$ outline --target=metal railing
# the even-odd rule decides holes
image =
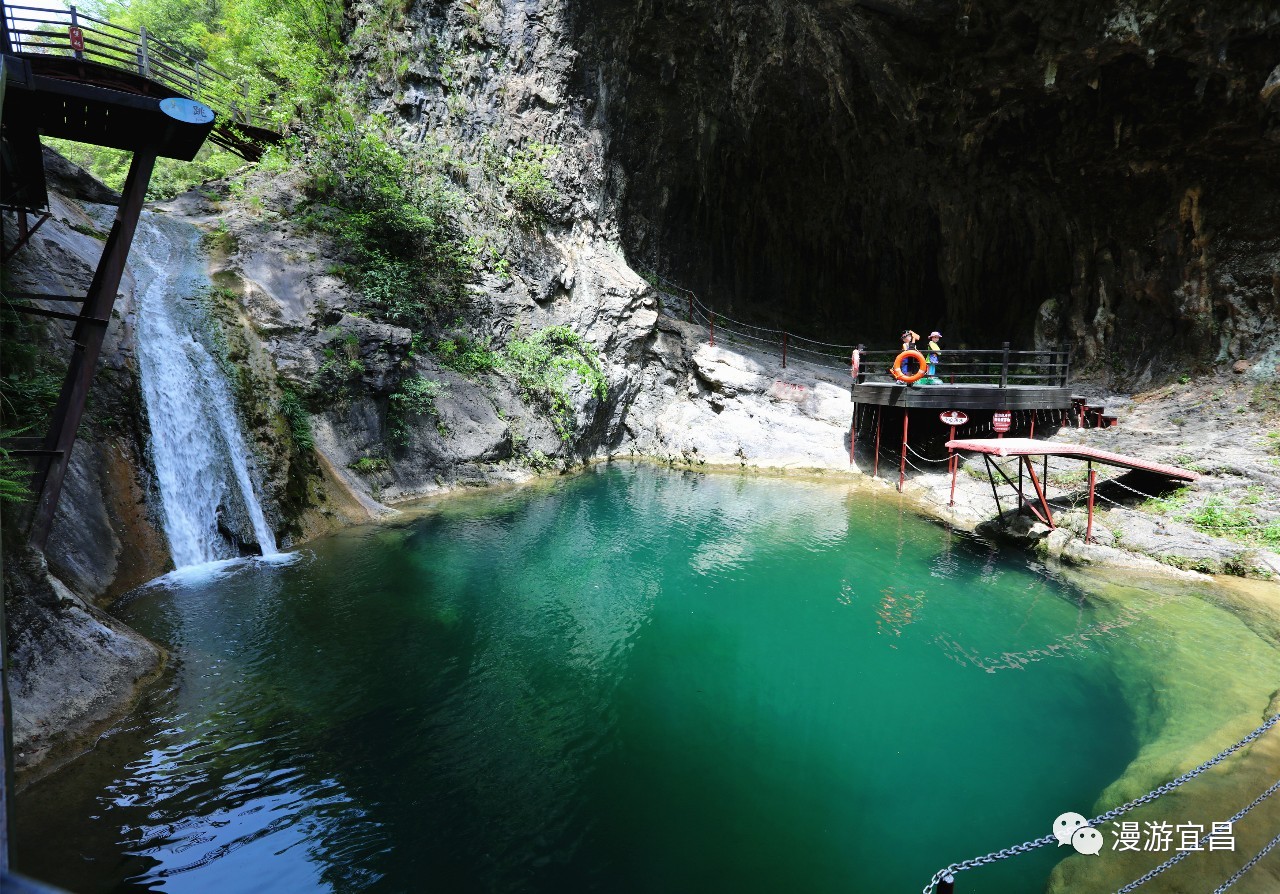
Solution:
[[[134,31],[82,12],[74,6],[61,10],[6,4],[2,24],[10,50],[17,54],[63,56],[101,64],[142,76],[207,105],[220,115],[224,122],[274,130],[274,123],[264,116],[250,111],[251,93],[248,83],[236,80],[183,50],[157,38],[145,29]]]
[[[782,367],[798,361],[831,371],[850,374],[855,345],[822,342],[784,330],[745,323],[715,311],[702,302],[693,292],[657,276],[661,310],[669,316],[707,328],[710,343],[739,345],[780,357]],[[1045,350],[1013,350],[1007,341],[998,349],[944,349],[940,354],[936,378],[947,384],[962,384],[1064,387],[1070,383],[1070,351],[1066,346]],[[860,381],[892,381],[889,370],[901,349],[860,351]],[[921,353],[927,357],[929,352],[921,348]]]

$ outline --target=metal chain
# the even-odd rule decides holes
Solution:
[[[1166,783],[1149,793],[1126,803],[1094,818],[1089,824],[1096,825],[1113,819],[1135,808],[1151,801],[1179,787],[1215,766],[1240,749],[1254,741],[1280,721],[1280,713],[1269,718],[1266,722],[1239,741],[1190,771]]]
[[[1096,827],[1156,799],[1204,773],[1258,738],[1280,721],[1280,713],[1268,719],[1260,726],[1237,742],[1195,768],[1143,795],[1089,820],[1088,825]],[[988,864],[1039,848],[1055,840],[1052,834],[976,858],[952,864],[937,872],[923,890],[923,894],[932,894],[938,883],[947,875]],[[1274,840],[1240,872],[1219,890],[1224,890],[1274,846]]]
[[[1262,859],[1278,844],[1280,844],[1280,835],[1277,835],[1257,854],[1221,885],[1214,890],[1213,894],[1222,894]]]
[[[1199,851],[1199,849],[1181,851],[1173,857],[1118,890],[1116,894],[1128,894],[1147,882],[1159,875],[1191,854]],[[1277,781],[1248,805],[1232,816],[1227,822],[1236,823],[1266,799],[1280,789],[1280,781]],[[1202,846],[1215,834],[1211,831],[1200,838],[1198,844]],[[1230,886],[1229,883],[1220,890]]]

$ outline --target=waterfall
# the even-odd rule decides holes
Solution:
[[[211,352],[210,319],[200,296],[209,289],[198,231],[193,225],[150,211],[141,217],[131,252],[130,266],[135,276],[137,300],[137,340],[142,390],[151,430],[150,451],[160,490],[164,528],[177,569],[240,555],[228,532],[251,533],[265,556],[276,553],[275,540],[256,495],[248,455],[227,380]]]

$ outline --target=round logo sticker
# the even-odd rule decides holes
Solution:
[[[199,102],[185,97],[170,97],[161,101],[159,105],[162,112],[174,119],[181,122],[191,124],[207,124],[214,120],[215,114],[210,108]]]

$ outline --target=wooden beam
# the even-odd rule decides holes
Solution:
[[[38,496],[29,537],[32,546],[43,551],[51,528],[66,471],[107,328],[97,321],[109,321],[158,153],[155,145],[134,152],[117,212],[85,300],[83,315],[78,321],[72,336],[74,348],[63,387],[53,413],[45,447],[52,454],[37,470],[32,489]]]

